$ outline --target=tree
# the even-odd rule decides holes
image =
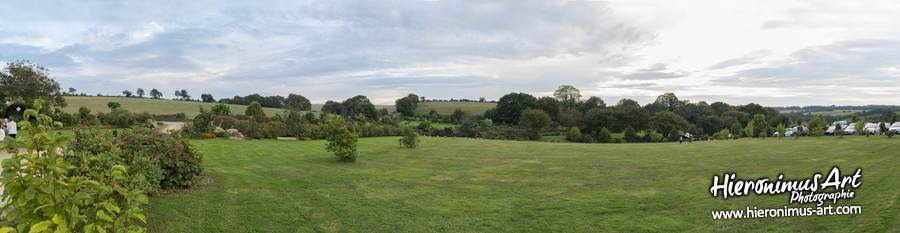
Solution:
[[[886,122],[880,122],[879,125],[879,130],[881,133],[885,133],[888,129],[888,128],[885,123]]]
[[[626,128],[630,127],[630,128],[643,130],[648,128],[651,116],[649,111],[641,107],[636,101],[629,99],[621,99],[612,109],[614,116],[622,124],[613,125],[608,128],[613,132],[622,132]]]
[[[639,137],[634,129],[630,127],[627,127],[624,132],[624,138],[627,142],[632,143],[636,143],[641,141],[640,137]]]
[[[822,113],[815,118],[807,123],[807,127],[809,128],[811,134],[815,136],[823,136],[825,131],[826,130],[828,126],[825,121],[822,115]],[[797,128],[802,130],[802,127]]]
[[[136,91],[136,93],[139,98],[143,98],[143,97],[145,93],[143,89],[142,88],[138,88]]]
[[[732,110],[732,107],[726,103],[722,102],[715,102],[709,105],[712,108],[713,112],[716,116],[720,116],[725,112]],[[726,136],[727,138],[727,135],[723,135]]]
[[[245,111],[245,115],[248,116],[255,116],[261,113],[265,114],[264,113],[262,107],[259,103],[259,102],[254,101],[253,103],[252,101]]]
[[[150,93],[151,98],[156,99],[158,99],[164,95],[161,92],[154,88],[154,89],[151,90]]]
[[[667,111],[675,112],[681,105],[682,104],[674,93],[669,93],[667,92],[657,97],[655,103],[660,105],[661,109]]]
[[[131,97],[133,95],[131,91],[127,90],[123,90],[122,93],[125,97]]]
[[[215,102],[215,100],[211,94],[201,94],[201,101],[204,102],[211,103]]]
[[[548,114],[551,118],[551,120],[555,120],[558,119],[559,109],[559,102],[555,99],[551,97],[545,96],[540,98],[539,98],[536,105],[536,108],[542,110]]]
[[[785,128],[784,124],[780,123],[775,127],[777,127],[776,129],[779,134],[779,138],[780,138],[784,137],[786,132],[786,128]]]
[[[26,60],[21,60],[13,62],[8,62],[6,66],[0,71],[0,103],[8,102],[12,104],[19,104],[30,108],[36,99],[44,99],[49,106],[64,107],[67,105],[62,95],[61,88],[57,81],[49,76],[49,70],[41,65],[32,63]]]
[[[230,108],[228,105],[221,103],[215,105],[211,108],[211,112],[215,115],[222,116],[230,116],[231,114]]]
[[[182,98],[182,94],[181,90],[175,90],[175,93],[174,94],[176,98],[173,98],[177,100],[178,99]]]
[[[414,94],[410,94],[409,96],[398,99],[395,102],[395,107],[397,112],[404,116],[405,116],[409,117],[414,116],[414,112],[417,106],[417,102],[420,101],[416,98],[413,98]]]
[[[182,88],[181,93],[182,100],[190,100],[190,96],[191,97],[185,89],[183,89]]]
[[[594,96],[592,96],[580,104],[580,111],[585,114],[592,109],[597,108],[605,108],[606,106],[605,102],[599,97]]]
[[[108,106],[109,109],[114,110],[120,107],[121,105],[117,102],[108,102],[107,106]]]
[[[578,89],[570,85],[560,85],[553,95],[559,102],[560,106],[570,108],[575,107],[575,105],[580,99],[582,97]]]
[[[311,104],[310,100],[303,96],[298,94],[291,93],[288,96],[283,107],[287,111],[293,111],[297,112],[302,111],[311,111]]]
[[[338,102],[330,100],[328,100],[323,106],[321,110],[323,112],[335,114],[341,114],[341,104]]]
[[[541,136],[541,131],[548,126],[550,122],[550,118],[548,114],[542,110],[536,109],[528,109],[523,112],[518,122],[519,126],[526,128],[529,132],[529,138],[533,140],[538,140]]]
[[[756,114],[753,118],[752,122],[754,131],[753,132],[749,132],[751,136],[755,137],[761,135],[759,134],[766,131],[767,126],[768,128],[768,124],[766,120],[766,116],[762,114]]]
[[[612,142],[611,132],[606,128],[604,126],[598,133],[596,138],[598,142],[603,143],[608,143]]]
[[[509,93],[500,98],[497,104],[497,119],[491,119],[496,122],[500,122],[510,124],[518,121],[523,111],[528,108],[532,108],[536,107],[537,99],[532,95],[524,93]]]
[[[75,95],[75,94],[77,90],[74,88],[70,87],[68,90],[70,95]]]
[[[858,120],[855,125],[856,133],[859,135],[864,135],[865,132],[863,132],[864,130],[867,132],[869,131],[865,129],[865,126],[866,122],[862,120]]]
[[[802,125],[804,121],[804,118],[801,116],[799,116],[796,118],[796,122],[795,122],[798,127],[802,128]]]
[[[345,120],[341,116],[337,119],[331,120],[330,119],[325,129],[327,142],[326,146],[326,150],[334,153],[334,154],[340,161],[349,162],[354,162],[357,158],[359,153],[357,147],[358,135],[348,130]]]
[[[688,127],[688,122],[681,117],[674,113],[669,111],[661,111],[654,115],[651,120],[653,127],[657,129],[661,133],[662,133],[664,138],[669,138],[672,133],[676,133],[679,131],[685,131]]]
[[[588,135],[596,135],[604,128],[608,128],[612,126],[621,125],[621,123],[614,115],[613,109],[605,108],[594,108],[587,112],[582,120],[582,126],[581,128],[583,132]]]
[[[348,116],[357,116],[361,115],[368,119],[373,121],[378,119],[377,113],[375,107],[366,96],[362,95],[358,95],[348,99],[341,103],[341,108],[342,110],[341,115]]]
[[[577,126],[573,126],[569,129],[568,134],[566,139],[570,141],[576,142],[580,142],[582,138],[582,135],[579,128]]]
[[[583,114],[579,111],[573,108],[565,108],[560,111],[558,116],[558,120],[561,125],[567,127],[577,126],[581,124]]]
[[[743,134],[743,130],[739,123],[738,122],[734,122],[730,128],[730,132],[735,138],[738,137]],[[722,135],[726,137],[728,136],[726,135]]]

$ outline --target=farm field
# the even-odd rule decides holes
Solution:
[[[854,113],[858,113],[864,111],[862,110],[835,110],[831,111],[814,111],[810,112],[804,111],[801,113],[809,113],[814,116],[816,116],[820,114],[825,115],[830,115],[834,116],[841,115],[850,115]],[[780,113],[785,114],[787,114],[793,111],[797,113],[797,110],[781,110]]]
[[[395,105],[375,105],[375,109],[378,110],[383,109],[383,108],[388,110],[388,112],[392,112],[391,113],[396,111],[396,109]],[[321,110],[324,105],[325,104],[315,104],[315,103],[311,105],[311,111],[316,112],[321,112]]]
[[[444,115],[451,114],[458,108],[462,109],[462,110],[467,112],[471,115],[483,115],[486,110],[496,107],[496,103],[484,102],[421,102],[417,104],[415,112],[417,114],[427,114],[432,110],[436,110],[440,114]]]
[[[146,211],[150,232],[432,232],[586,232],[609,231],[632,232],[686,231],[881,232],[896,230],[900,227],[900,182],[900,143],[898,138],[850,136],[789,139],[746,139],[687,143],[627,144],[589,144],[530,142],[426,137],[418,149],[400,149],[397,137],[365,138],[359,140],[360,158],[354,163],[337,162],[324,148],[325,141],[227,140],[200,140],[192,142],[204,153],[205,173],[213,182],[187,192],[152,197]],[[789,194],[732,197],[726,200],[709,193],[713,175],[736,173],[742,179],[774,178],[781,174],[787,179],[807,179],[814,173],[825,173],[837,165],[845,176],[858,168],[863,168],[862,183],[853,199],[839,201],[836,205],[860,205],[863,209],[860,215],[713,220],[710,211],[752,208],[816,207],[812,204],[789,204]]]
[[[65,98],[68,105],[63,111],[75,113],[82,106],[89,108],[93,113],[100,112],[110,112],[107,103],[111,102],[117,102],[121,104],[121,107],[133,112],[150,112],[151,114],[162,115],[173,114],[181,112],[185,113],[187,118],[191,119],[199,113],[199,106],[203,106],[207,111],[218,103],[210,103],[194,101],[187,101],[160,99],[98,96],[66,96]],[[248,106],[229,104],[229,107],[233,114],[243,114]],[[263,108],[264,112],[269,116],[274,116],[275,113],[283,114],[283,110],[278,108]]]

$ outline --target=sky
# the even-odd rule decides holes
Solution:
[[[66,91],[70,86],[85,94],[121,95],[122,90],[159,89],[165,98],[174,98],[174,91],[184,89],[195,99],[208,92],[217,99],[256,93],[266,96],[300,94],[317,103],[365,95],[376,104],[390,104],[411,92],[430,99],[497,99],[513,91],[548,97],[559,85],[573,85],[586,97],[598,96],[610,105],[625,97],[647,104],[663,93],[673,92],[682,100],[777,106],[900,104],[900,4],[890,1],[807,1],[785,0],[738,1],[708,0],[684,1],[489,1],[412,0],[336,1],[0,1],[0,61],[27,60],[45,66]]]

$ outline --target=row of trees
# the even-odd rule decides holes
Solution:
[[[535,131],[539,130],[541,125],[549,125],[555,123],[566,128],[578,127],[582,134],[589,136],[598,134],[605,129],[614,133],[630,130],[662,133],[668,139],[680,132],[688,132],[693,134],[710,136],[727,128],[734,133],[743,133],[749,125],[751,130],[747,135],[755,137],[765,132],[770,135],[778,128],[800,125],[804,122],[802,117],[794,119],[771,108],[752,103],[744,105],[734,106],[721,102],[707,103],[703,101],[695,103],[685,100],[679,100],[674,93],[666,93],[659,96],[654,102],[641,106],[637,101],[630,99],[622,99],[612,106],[607,106],[601,98],[593,96],[583,100],[578,88],[563,84],[552,95],[538,98],[526,93],[510,93],[500,98],[496,107],[487,111],[484,116],[498,123],[517,125]],[[537,111],[545,113],[550,121],[546,124],[537,124],[534,115],[540,115]],[[821,120],[821,124],[825,125],[825,121]],[[524,114],[530,110],[529,114]]]

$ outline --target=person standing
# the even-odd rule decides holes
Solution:
[[[12,138],[16,138],[17,130],[17,125],[13,117],[10,117],[9,120],[11,120],[7,123],[8,135],[12,137]]]

